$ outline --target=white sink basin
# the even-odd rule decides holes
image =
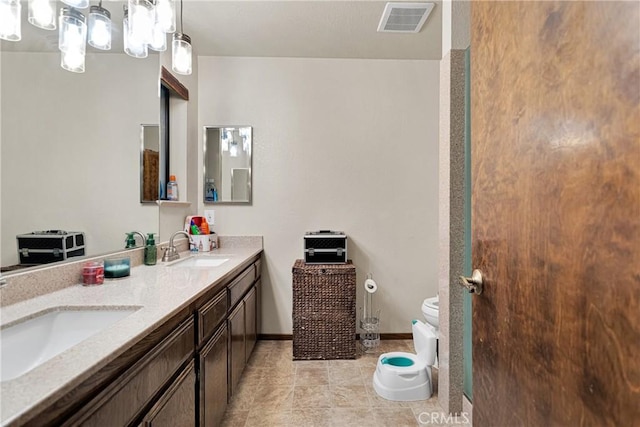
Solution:
[[[7,381],[18,377],[30,371],[68,349],[103,330],[123,318],[135,312],[139,307],[118,309],[106,307],[71,309],[58,307],[51,310],[47,310],[36,316],[2,328],[0,332],[0,381]]]
[[[199,256],[191,256],[171,263],[171,266],[182,267],[203,267],[208,268],[213,267],[217,267],[223,264],[230,259],[217,256],[197,255]]]

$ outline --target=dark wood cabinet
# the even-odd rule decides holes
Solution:
[[[199,381],[199,390],[200,426],[217,426],[221,424],[227,405],[227,399],[228,377],[227,373],[228,357],[228,332],[226,323],[223,323],[215,334],[205,345],[199,354],[199,364],[200,368]]]
[[[245,362],[248,362],[257,341],[257,289],[255,285],[249,292],[244,299],[245,330]]]
[[[187,361],[193,359],[194,327],[193,317],[189,317],[159,343],[92,399],[63,424],[71,426],[81,425],[83,426],[130,425],[144,413],[144,409],[155,400],[158,393]]]
[[[258,286],[260,282],[260,254],[237,267],[222,283],[212,286],[195,301],[182,309],[79,385],[26,422],[13,424],[27,426],[81,426],[214,427],[221,425],[229,398],[240,378],[257,340],[259,312]]]
[[[230,336],[229,357],[228,363],[229,369],[229,397],[233,396],[238,383],[246,363],[245,346],[245,329],[244,304],[242,300],[228,317],[228,324]]]
[[[195,395],[196,377],[194,361],[192,360],[171,385],[161,396],[152,408],[148,412],[139,425],[141,427],[193,427],[195,420]]]

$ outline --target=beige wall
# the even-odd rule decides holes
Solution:
[[[87,254],[94,255],[123,248],[126,231],[158,232],[158,206],[140,204],[140,124],[158,123],[157,58],[135,59],[122,54],[87,54],[86,72],[82,74],[71,73],[60,68],[60,53],[22,53],[2,52],[2,133],[1,174],[2,220],[1,224],[2,266],[18,263],[15,235],[38,230],[57,229],[86,232]]]
[[[357,266],[358,306],[362,305],[362,285],[367,273],[372,273],[380,288],[375,297],[381,308],[381,332],[410,332],[411,318],[422,318],[420,307],[423,299],[436,294],[438,273],[438,145],[439,61],[423,61],[200,57],[198,73],[199,154],[202,146],[202,125],[248,124],[254,127],[253,206],[215,206],[216,219],[215,232],[226,234],[264,235],[265,260],[262,333],[291,334],[291,268],[295,259],[301,257],[304,231],[322,229],[344,230],[349,236],[349,256]],[[198,212],[205,208],[199,195]]]

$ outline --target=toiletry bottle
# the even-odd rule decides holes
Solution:
[[[154,233],[148,233],[148,236],[144,252],[144,264],[149,266],[156,265],[157,259],[157,249],[154,238]]]
[[[205,197],[205,201],[214,201],[214,180],[211,178],[207,178],[206,181]]]
[[[196,225],[194,220],[192,218],[190,225],[190,234],[195,235],[200,235],[201,233],[201,232],[197,225]]]
[[[125,243],[126,243],[125,249],[135,248],[136,246],[136,244],[134,234],[133,232],[129,232],[131,233],[126,233],[126,239]]]
[[[179,200],[178,193],[178,186],[175,175],[170,175],[170,180],[167,184],[167,199],[173,201],[177,201]]]
[[[204,217],[202,219],[200,230],[203,235],[209,235],[210,233],[210,229],[208,223]]]

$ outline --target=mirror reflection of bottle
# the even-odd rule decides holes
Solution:
[[[217,190],[215,186],[215,182],[213,178],[207,178],[206,180],[205,195],[205,200],[208,201],[218,201],[218,197]]]
[[[207,178],[206,180],[205,197],[205,201],[214,201],[214,189],[215,191],[214,179],[211,178]]]
[[[178,193],[178,186],[175,175],[170,175],[170,180],[167,184],[167,200],[177,201],[179,200]]]

